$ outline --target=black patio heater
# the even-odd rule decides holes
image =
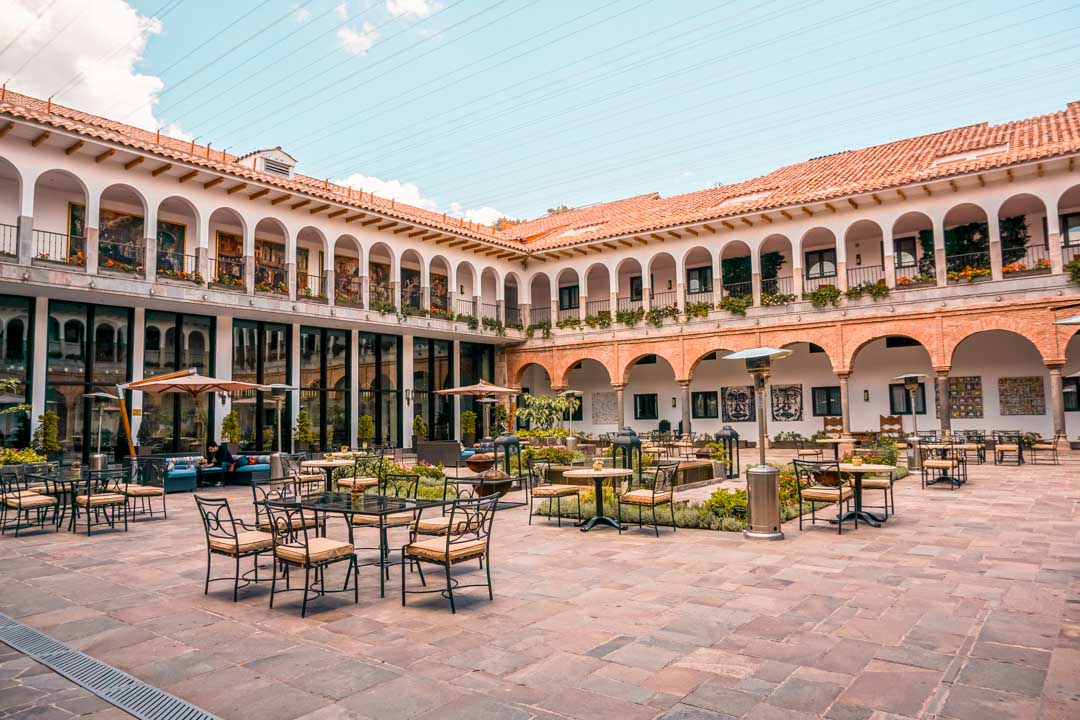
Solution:
[[[723,446],[725,451],[724,471],[726,479],[733,479],[738,478],[741,472],[741,465],[739,457],[739,434],[730,426],[724,425],[720,431],[715,434],[715,441]]]
[[[611,440],[612,452],[612,461],[613,467],[619,467],[633,469],[635,453],[637,461],[638,480],[641,480],[642,458],[642,444],[640,438],[632,428],[625,427],[613,435]],[[622,458],[622,464],[620,464],[620,454]]]
[[[497,465],[500,451],[502,451],[503,464],[505,473],[509,475],[514,476],[511,472],[511,463],[512,457],[516,457],[517,472],[516,476],[519,480],[522,476],[522,467],[520,443],[517,436],[508,432],[504,432],[494,439],[493,447]]]

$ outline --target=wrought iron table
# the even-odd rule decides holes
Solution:
[[[597,525],[602,524],[619,530],[621,526],[619,519],[605,515],[604,510],[603,485],[605,480],[633,476],[633,469],[607,468],[596,470],[589,468],[578,469],[567,470],[562,473],[564,478],[575,478],[592,479],[595,489],[595,511],[593,517],[580,520],[577,524],[583,532],[587,532]]]

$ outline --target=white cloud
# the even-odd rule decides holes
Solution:
[[[410,16],[418,18],[425,18],[431,15],[434,11],[436,6],[434,0],[387,0],[386,5],[386,9],[389,14],[395,17],[406,16]]]
[[[464,219],[468,221],[475,222],[484,225],[490,225],[500,218],[509,216],[506,214],[492,207],[486,206],[484,207],[466,210],[464,214]]]
[[[5,48],[18,32],[20,36],[0,58],[0,80],[9,79],[9,89],[44,98],[53,95],[56,102],[92,113],[116,117],[122,113],[131,113],[128,122],[147,129],[157,129],[161,124],[154,114],[154,107],[164,86],[160,77],[140,73],[135,70],[150,37],[162,31],[161,21],[138,14],[125,0],[95,0],[91,10],[84,0],[59,0],[46,8],[40,19],[34,20],[42,10],[43,2],[32,0],[6,0],[3,12],[4,22],[0,24],[0,48]]]
[[[350,26],[342,27],[337,30],[338,45],[349,54],[358,56],[367,54],[378,38],[377,30],[370,22],[364,22],[360,31]]]
[[[296,23],[300,24],[304,24],[312,18],[312,12],[306,7],[298,7],[294,10],[293,17]]]
[[[349,15],[348,7],[346,2],[342,2],[335,7],[335,11],[339,18],[343,20],[348,19]]]
[[[396,200],[411,205],[435,212],[441,212],[439,203],[433,199],[425,196],[416,184],[393,180],[385,180],[377,177],[360,174],[354,174],[347,177],[330,180],[335,184],[374,194],[379,197]],[[450,215],[488,226],[501,217],[507,217],[507,214],[490,207],[471,209],[464,209],[459,202],[451,202],[446,211]]]

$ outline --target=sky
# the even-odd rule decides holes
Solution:
[[[979,122],[1000,122],[1060,110],[1080,96],[1080,4],[1072,0],[872,0],[810,3],[790,0],[360,0],[0,0],[0,79],[17,91],[234,152],[280,146],[298,159],[298,172],[487,224],[499,217],[533,218],[561,204],[574,207],[651,192],[672,195],[754,177],[809,158]]]

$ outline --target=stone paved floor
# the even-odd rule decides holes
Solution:
[[[373,569],[362,572],[361,603],[321,600],[305,621],[292,601],[268,610],[266,587],[248,589],[235,605],[225,589],[203,596],[204,545],[191,496],[171,496],[169,520],[136,524],[130,532],[84,538],[63,533],[0,539],[0,610],[229,720],[453,718],[751,718],[949,718],[979,720],[1080,718],[1080,460],[1078,453],[1057,467],[972,467],[971,483],[961,490],[921,489],[915,475],[897,484],[898,515],[880,530],[866,527],[839,535],[825,527],[800,531],[788,522],[784,543],[749,543],[739,535],[683,530],[656,538],[646,532],[580,531],[541,522],[528,526],[523,508],[499,513],[493,530],[495,602],[475,590],[452,617],[441,598],[378,600]],[[64,684],[27,691],[42,668],[12,655],[0,655],[0,715],[22,708],[20,717],[67,717],[68,712],[110,712],[99,707],[57,708]],[[250,495],[235,487],[224,492],[250,515]]]

